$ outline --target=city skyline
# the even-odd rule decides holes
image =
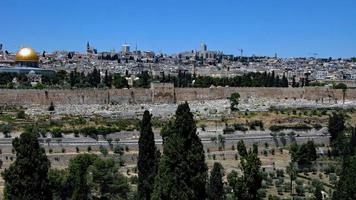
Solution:
[[[192,50],[198,50],[201,43],[206,43],[211,50],[220,50],[227,54],[240,55],[239,49],[244,49],[244,55],[272,56],[276,53],[281,57],[309,57],[317,55],[316,57],[354,57],[356,50],[356,27],[356,13],[351,11],[355,7],[356,1],[346,0],[341,2],[331,1],[312,1],[285,2],[279,0],[271,2],[256,1],[252,4],[248,1],[238,1],[234,2],[226,0],[217,2],[194,1],[194,2],[173,0],[148,2],[140,1],[124,2],[126,1],[85,2],[81,0],[73,2],[67,1],[53,1],[49,2],[40,0],[30,2],[14,1],[0,1],[0,7],[4,8],[0,15],[3,20],[2,24],[4,28],[0,37],[0,43],[4,43],[4,48],[14,52],[21,46],[30,46],[40,52],[45,51],[63,50],[84,52],[87,40],[100,51],[120,50],[122,43],[130,43],[133,50],[137,44],[138,49],[172,54]]]

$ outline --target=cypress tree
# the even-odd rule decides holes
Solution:
[[[281,81],[279,76],[277,75],[275,79],[274,87],[282,87]]]
[[[68,168],[68,179],[67,177],[68,184],[70,188],[69,193],[71,199],[73,199],[88,200],[90,195],[90,187],[88,181],[88,170],[98,157],[96,155],[90,154],[80,154],[70,160]]]
[[[207,175],[207,166],[205,162],[205,157],[202,143],[196,132],[196,124],[194,120],[193,115],[190,111],[188,103],[182,103],[177,109],[174,122],[169,123],[162,131],[162,135],[164,139],[163,150],[164,153],[160,161],[158,172],[155,182],[155,186],[152,200],[153,199],[187,199],[198,200],[206,198],[206,191],[205,187]]]
[[[288,87],[288,80],[286,76],[284,75],[286,74],[283,74],[282,79],[282,87]]]
[[[346,128],[345,125],[345,121],[344,116],[342,113],[338,113],[334,112],[329,118],[328,128],[330,135],[330,145],[332,148],[332,155],[334,156],[338,156],[343,153],[347,153],[349,149],[349,145],[345,144],[349,141],[345,141],[345,136],[344,132]]]
[[[276,87],[276,80],[275,73],[276,72],[272,71],[271,76],[271,87]]]
[[[36,133],[30,132],[25,132],[21,134],[20,138],[15,138],[12,143],[14,148],[16,151],[16,159],[14,163],[10,165],[10,167],[4,171],[2,175],[5,181],[5,191],[4,193],[5,199],[37,200],[45,200],[52,199],[52,194],[50,190],[48,176],[48,171],[50,166],[50,162],[46,157],[44,149],[40,147],[39,143],[37,139]]]
[[[321,184],[319,184],[315,187],[314,194],[314,199],[317,200],[323,200],[322,190],[323,188]]]
[[[268,84],[268,76],[266,71],[264,71],[262,75],[262,80],[261,80],[263,88],[264,86],[265,88]]]
[[[157,150],[155,144],[154,138],[154,134],[152,130],[151,118],[151,114],[146,110],[143,115],[143,118],[141,122],[141,126],[139,142],[139,153],[137,166],[138,168],[138,198],[144,200],[151,200],[151,194],[153,191],[154,181],[157,171],[157,161],[156,154]]]
[[[256,153],[249,153],[245,158],[241,160],[242,172],[243,170],[243,176],[238,179],[237,188],[238,193],[237,195],[238,199],[250,200],[254,200],[259,199],[257,191],[262,187],[262,174],[260,170],[261,164],[261,162]]]
[[[112,77],[108,72],[106,69],[105,73],[104,82],[107,87],[111,88],[112,82]]]
[[[353,156],[355,154],[356,140],[356,127],[352,127],[352,132],[350,140],[350,152]]]
[[[333,200],[345,200],[356,199],[356,192],[355,187],[356,189],[356,183],[355,181],[356,177],[356,172],[355,174],[356,168],[356,159],[355,155],[350,157],[345,157],[343,161],[343,164],[341,173],[340,178],[336,186],[336,190],[333,194]]]
[[[90,77],[89,78],[89,84],[93,87],[97,87],[98,85],[99,83],[100,85],[101,79],[100,74],[100,70],[97,70],[95,67],[92,72]]]
[[[223,166],[219,163],[215,162],[213,166],[213,168],[211,172],[208,188],[208,199],[211,200],[224,200],[225,198],[224,185],[222,179],[224,175],[224,170]]]
[[[295,74],[292,79],[292,87],[298,87],[298,86],[295,79]]]
[[[241,164],[242,176],[238,176],[237,172],[233,170],[227,177],[228,182],[234,194],[233,199],[256,200],[260,199],[257,192],[262,186],[262,174],[260,169],[261,165],[261,162],[256,153],[249,152],[245,157],[241,158]]]
[[[344,126],[345,121],[344,117],[342,114],[336,113],[334,112],[329,118],[328,126],[328,130],[329,130],[331,136],[330,138],[330,142],[332,143],[336,140],[338,136],[342,134],[345,129],[345,124]]]
[[[237,149],[240,156],[243,157],[247,156],[247,152],[246,147],[243,140],[240,140],[237,144]]]

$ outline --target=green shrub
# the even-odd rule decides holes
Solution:
[[[26,118],[25,111],[23,110],[21,110],[17,112],[17,118],[20,119],[25,119]]]
[[[116,154],[123,155],[124,153],[124,148],[122,146],[118,145],[117,144],[114,148],[114,153]]]
[[[53,138],[62,138],[63,137],[62,134],[62,130],[59,128],[54,128],[53,130],[52,128],[51,134]]]
[[[102,155],[106,157],[108,154],[108,152],[107,148],[106,148],[101,145],[99,148]]]
[[[247,128],[242,124],[235,124],[233,125],[235,130],[238,131],[243,131],[244,132],[248,130],[248,128]]]
[[[272,125],[270,128],[271,131],[276,132],[286,129],[299,130],[309,130],[313,128],[305,124],[298,124],[296,125]]]
[[[278,169],[280,170],[276,170],[276,173],[277,177],[284,177],[284,170],[282,169]]]
[[[295,189],[296,189],[296,192],[298,196],[304,196],[305,191],[303,185],[297,185]]]

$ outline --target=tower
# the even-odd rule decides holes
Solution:
[[[130,51],[130,45],[125,43],[125,44],[122,45],[122,53],[129,53]]]
[[[207,51],[207,45],[204,43],[202,43],[201,46],[201,51],[203,52]]]

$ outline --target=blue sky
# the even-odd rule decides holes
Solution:
[[[349,57],[356,56],[356,0],[350,0],[99,0],[0,0],[0,43],[13,52],[21,46],[31,46],[38,51],[69,50],[84,51],[87,40],[100,51],[105,50],[120,49],[121,44],[125,42],[130,43],[133,47],[137,44],[139,49],[159,51],[173,53],[188,50],[198,49],[201,42],[207,43],[209,49],[221,50],[227,53],[238,54],[241,47],[246,55],[266,55],[271,56],[275,53],[283,57],[310,56],[314,53],[318,53],[319,57]]]

